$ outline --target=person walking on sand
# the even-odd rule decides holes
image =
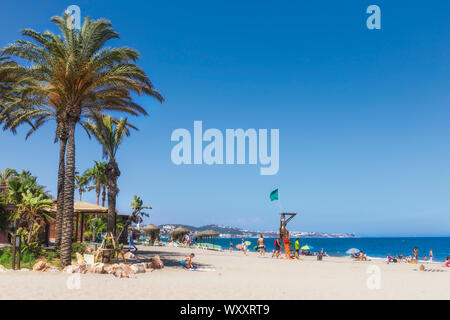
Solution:
[[[241,244],[244,255],[247,255],[247,246],[246,242],[244,238],[242,238],[242,242]]]
[[[263,235],[261,233],[260,237],[257,242],[259,252],[260,256],[264,256],[265,254],[265,248]]]
[[[432,263],[433,257],[433,253],[432,249],[430,249],[429,254],[429,263]]]
[[[275,249],[274,250],[272,255],[272,259],[275,255],[276,258],[279,258],[281,250],[281,240],[279,236],[275,241],[274,244]]]
[[[129,231],[130,231],[129,236],[129,251],[131,251],[132,246],[135,250],[136,251],[138,250],[134,243],[134,234],[133,229],[130,228]]]

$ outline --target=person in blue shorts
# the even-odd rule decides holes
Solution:
[[[130,228],[129,231],[130,231],[129,236],[129,250],[130,252],[132,247],[133,247],[135,252],[136,251],[138,250],[134,243],[134,233],[132,228]]]

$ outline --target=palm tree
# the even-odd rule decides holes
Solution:
[[[63,221],[61,245],[61,263],[64,267],[72,262],[70,258],[73,226],[73,214],[75,163],[75,133],[76,125],[89,115],[106,111],[120,111],[134,115],[147,114],[141,106],[134,102],[131,93],[147,94],[162,102],[164,98],[153,86],[145,72],[135,64],[139,57],[138,53],[130,48],[109,48],[104,45],[111,39],[118,38],[118,34],[112,29],[111,23],[104,19],[94,20],[86,18],[80,31],[68,27],[69,15],[50,19],[59,27],[63,36],[55,35],[50,32],[39,33],[28,28],[21,33],[32,41],[19,40],[3,49],[3,53],[24,59],[32,64],[27,69],[29,77],[35,79],[34,83],[25,86],[21,92],[28,105],[32,104],[34,108],[26,109],[34,121],[34,127],[38,128],[44,121],[39,110],[52,109],[56,115],[57,129],[64,133],[65,153],[63,192]],[[14,106],[7,113],[21,108]],[[23,119],[17,111],[16,116]]]
[[[96,185],[90,188],[94,189],[95,187],[96,195],[96,204],[99,205],[100,199],[100,195],[102,191],[102,187],[104,191],[105,190],[106,182],[107,181],[106,177],[106,173],[107,163],[105,162],[101,162],[95,161],[94,167],[86,170],[85,174],[89,180],[89,182],[92,182]],[[104,200],[102,205],[104,206]]]
[[[7,185],[7,184],[10,179],[18,176],[18,174],[16,170],[8,168],[6,168],[2,173],[0,170],[0,185]]]
[[[80,175],[76,172],[75,177],[75,187],[78,191],[79,193],[79,201],[82,201],[82,195],[83,193],[88,191],[89,178],[88,177],[86,174]]]
[[[86,127],[92,135],[96,138],[103,148],[103,156],[109,159],[106,170],[108,190],[108,219],[107,232],[111,232],[115,233],[116,213],[117,180],[120,175],[120,171],[116,159],[116,153],[125,135],[130,136],[129,125],[126,118],[116,122],[109,116],[101,116],[97,118],[95,123],[89,120],[86,123]]]
[[[132,214],[130,215],[117,238],[120,241],[123,232],[128,230],[128,228],[132,222],[137,223],[139,223],[143,221],[143,217],[149,217],[149,214],[143,210],[149,209],[153,209],[152,208],[151,206],[144,206],[143,200],[138,196],[134,194],[134,198],[131,204],[132,212]]]

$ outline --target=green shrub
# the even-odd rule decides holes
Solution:
[[[81,254],[85,253],[87,249],[87,245],[85,243],[79,242],[76,242],[72,243],[72,252],[73,254],[77,253],[81,253]]]
[[[0,264],[9,269],[12,267],[12,248],[7,248],[0,251]],[[36,259],[35,255],[29,252],[25,252],[21,254],[21,268],[27,268],[31,269],[34,265],[36,263]],[[17,260],[17,255],[16,258]]]

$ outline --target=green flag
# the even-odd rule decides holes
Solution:
[[[270,193],[270,199],[271,201],[278,200],[278,188],[274,190]]]

